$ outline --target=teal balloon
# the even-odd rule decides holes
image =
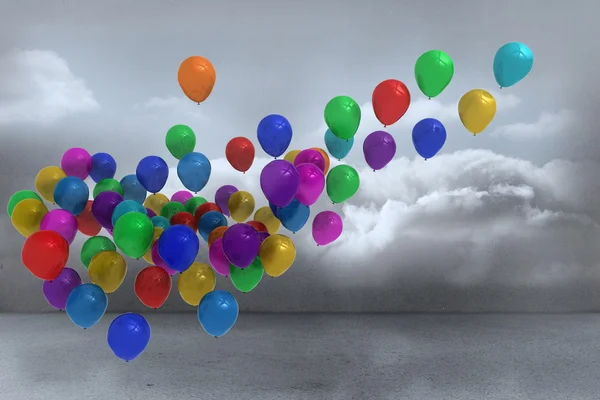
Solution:
[[[145,188],[141,184],[138,180],[136,174],[131,174],[126,176],[121,179],[120,183],[123,189],[123,198],[126,200],[134,200],[142,204],[145,200],[147,196],[147,192]]]
[[[527,76],[532,69],[534,61],[534,56],[532,50],[525,44],[518,42],[512,42],[502,46],[497,52],[494,58],[493,66],[493,70],[496,81],[501,88],[511,87]]]
[[[162,230],[166,229],[171,226],[170,222],[166,217],[160,216],[159,216],[150,217],[154,227],[158,227],[164,229]]]
[[[207,157],[204,154],[196,152],[191,152],[183,156],[179,161],[177,167],[177,174],[182,184],[189,190],[196,193],[203,189],[209,181],[212,169],[211,164]]]
[[[74,324],[82,328],[86,329],[91,327],[98,323],[104,315],[106,311],[108,303],[108,298],[106,294],[98,285],[87,283],[77,286],[72,290],[67,299],[65,311]]]
[[[352,148],[354,143],[354,137],[348,140],[342,139],[336,136],[328,129],[325,134],[324,140],[326,145],[327,149],[331,156],[339,160],[343,159],[348,155]]]
[[[139,212],[147,215],[147,211],[145,207],[141,204],[134,200],[124,200],[116,206],[113,212],[112,217],[112,223],[114,227],[118,219],[123,215],[130,212]]]

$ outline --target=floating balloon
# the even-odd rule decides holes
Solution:
[[[223,245],[222,238],[220,237],[210,244],[209,251],[209,261],[213,268],[215,272],[223,276],[229,276],[230,263],[225,254],[223,250]]]
[[[84,211],[89,197],[89,190],[87,184],[77,177],[68,176],[64,178],[60,181],[59,181],[55,187],[54,196],[54,200],[57,205],[63,209],[75,215],[77,215]]]
[[[170,201],[162,207],[160,214],[160,216],[167,218],[170,221],[172,217],[176,214],[180,212],[184,212],[185,210],[185,206],[178,202]]]
[[[169,228],[167,227],[171,226],[170,222],[167,218],[160,216],[155,216],[150,218],[154,226],[157,227],[164,229]]]
[[[120,287],[124,280],[127,270],[127,264],[125,260],[120,254],[115,251],[104,251],[95,255],[92,259],[88,268],[88,272],[91,282],[101,287],[103,291],[107,294],[113,293]]]
[[[293,134],[292,128],[290,123],[284,116],[276,114],[272,114],[263,118],[260,122],[257,129],[257,134],[259,143],[263,150],[269,155],[273,157],[278,157],[285,153],[291,142]]]
[[[300,153],[300,150],[291,150],[287,152],[284,157],[284,160],[294,164],[295,157]]]
[[[149,218],[151,218],[155,216],[156,216],[156,215],[153,210],[152,210],[149,208],[144,207],[145,211]]]
[[[126,214],[132,212],[136,212],[148,215],[145,207],[141,204],[133,200],[125,200],[118,204],[113,211],[112,217],[111,218],[113,226],[114,226],[120,217]]]
[[[147,193],[146,189],[144,188],[138,180],[136,174],[130,174],[122,178],[120,182],[123,192],[123,198],[126,200],[133,200],[138,202],[144,204],[146,199]]]
[[[347,96],[337,96],[330,100],[327,104],[324,111],[324,116],[326,124],[333,134],[339,138],[346,140],[353,138],[357,131],[361,120],[361,109],[355,100]]]
[[[111,178],[105,178],[97,183],[94,188],[93,193],[94,198],[98,196],[102,192],[108,191],[117,192],[123,197],[124,191],[119,181]]]
[[[66,210],[56,209],[48,212],[43,218],[40,224],[40,229],[54,231],[60,234],[67,242],[70,245],[73,241],[77,233],[77,220],[75,216]]]
[[[221,209],[223,214],[230,217],[230,212],[228,208],[228,203],[231,196],[239,190],[233,185],[223,185],[216,191],[215,196],[215,202]]]
[[[253,263],[246,268],[242,269],[236,267],[232,265],[230,267],[230,279],[235,288],[244,293],[248,293],[258,286],[264,274],[264,270],[259,257],[256,257]]]
[[[194,262],[188,269],[179,275],[177,283],[178,290],[183,300],[188,304],[192,306],[198,306],[205,295],[215,289],[216,282],[216,278],[214,273],[210,266],[204,263]]]
[[[194,196],[191,192],[184,190],[180,190],[173,194],[170,201],[182,203],[185,207],[186,202]]]
[[[169,199],[165,195],[161,193],[155,193],[157,194],[152,194],[146,198],[143,204],[145,207],[151,209],[156,215],[160,215],[163,206],[169,203]]]
[[[268,234],[268,229],[265,224],[264,224],[261,222],[253,220],[246,222],[247,224],[251,226],[257,230],[257,232],[267,232]]]
[[[261,244],[261,246],[265,239],[271,236],[270,235],[268,232],[264,232],[260,231],[258,232],[259,238],[259,240]]]
[[[298,190],[300,183],[300,178],[297,170],[294,165],[284,160],[274,160],[267,164],[263,169],[260,176],[260,184],[263,192],[268,201],[278,207],[284,207],[290,203],[294,198]]]
[[[356,194],[360,185],[360,179],[356,170],[348,165],[339,165],[333,168],[332,168],[326,178],[326,188],[328,196],[334,204],[339,204],[349,199]]]
[[[177,173],[181,182],[186,188],[195,193],[203,189],[209,181],[211,173],[211,164],[207,157],[204,154],[196,152],[192,152],[187,154],[183,157],[180,160],[177,167]]]
[[[343,231],[343,222],[341,217],[336,213],[332,211],[323,211],[315,216],[312,226],[312,235],[314,240],[318,246],[325,246],[337,240],[341,235]]]
[[[295,198],[289,205],[283,208],[277,208],[277,216],[285,228],[294,233],[300,231],[304,226],[308,220],[310,216],[310,208],[307,206],[301,203]]]
[[[133,360],[143,353],[149,343],[151,336],[151,329],[145,318],[139,314],[131,313],[125,313],[115,318],[109,327],[107,337],[107,342],[109,347],[115,356],[127,362]]]
[[[61,160],[61,168],[67,176],[72,176],[84,180],[89,176],[92,166],[92,157],[84,148],[71,148],[64,153]]]
[[[217,337],[225,335],[233,326],[237,320],[239,313],[239,307],[237,301],[231,293],[221,290],[214,290],[205,295],[202,299],[198,307],[198,318],[201,325],[206,332],[210,335]]]
[[[372,103],[374,112],[377,119],[386,127],[394,124],[404,116],[410,105],[411,98],[409,90],[403,82],[395,79],[388,79],[378,84],[375,88],[372,95]]]
[[[208,59],[200,56],[192,56],[184,60],[180,65],[178,71],[178,82],[182,90],[187,97],[194,102],[199,104],[207,99],[213,90],[216,80],[216,72],[214,67]]]
[[[204,214],[203,214],[198,223],[198,231],[201,237],[207,242],[210,234],[213,230],[219,227],[225,227],[228,225],[226,217],[221,213],[217,211],[210,211]]]
[[[170,225],[185,225],[192,229],[195,233],[198,228],[198,222],[195,218],[195,216],[190,213],[183,211],[185,212],[179,212],[172,216],[170,220]]]
[[[487,91],[480,89],[474,89],[462,96],[458,104],[458,112],[460,120],[468,131],[476,135],[484,131],[494,118],[496,113],[496,102],[493,96]]]
[[[341,139],[336,136],[328,129],[325,134],[324,140],[328,151],[333,157],[339,160],[343,159],[348,155],[352,148],[354,143],[354,137],[350,138],[349,140]]]
[[[311,148],[312,150],[316,150],[320,153],[324,160],[325,164],[324,168],[323,173],[324,174],[326,175],[329,170],[330,166],[330,158],[326,151],[324,149],[313,147],[315,148]]]
[[[294,161],[294,166],[299,167],[297,166],[305,163],[315,164],[324,174],[325,172],[325,159],[318,150],[312,149],[307,149],[300,152],[296,157]]]
[[[296,256],[296,249],[294,243],[289,237],[278,234],[270,236],[263,241],[260,247],[259,257],[260,257],[265,273],[272,277],[276,277],[280,276],[290,268],[294,261]]]
[[[365,160],[370,167],[375,171],[383,168],[389,164],[396,154],[396,143],[392,135],[384,131],[375,131],[368,135],[363,143],[363,149]]]
[[[106,229],[113,229],[112,218],[113,213],[117,205],[123,201],[123,199],[121,195],[115,192],[107,191],[99,194],[94,200],[92,206],[92,213],[99,224]]]
[[[123,253],[130,257],[138,259],[142,257],[151,247],[154,231],[154,227],[150,219],[145,213],[135,212],[130,212],[123,215],[119,218],[114,226],[113,236],[116,245]]]
[[[176,125],[168,129],[165,140],[166,146],[172,156],[179,160],[185,155],[194,151],[196,144],[196,137],[193,131],[189,126],[183,125]]]
[[[441,149],[445,143],[446,139],[446,132],[445,128],[441,122],[432,118],[427,118],[418,122],[414,127],[412,131],[412,138],[414,146],[419,155],[426,160],[436,155]]]
[[[250,140],[244,137],[235,137],[227,143],[225,152],[227,160],[233,168],[240,172],[244,173],[250,169],[253,163],[255,156],[255,148]]]
[[[34,192],[30,190],[22,190],[13,194],[10,198],[7,205],[7,213],[10,218],[14,209],[17,204],[21,201],[27,199],[34,199],[39,200],[41,203],[43,199]]]
[[[257,232],[252,226],[242,223],[238,223],[228,228],[223,235],[223,249],[226,256],[230,262],[237,267],[244,268],[248,266],[253,262],[259,251],[260,243]]]
[[[57,232],[51,231],[38,231],[28,237],[23,245],[21,258],[24,265],[33,275],[40,279],[47,280],[53,280],[59,276],[66,264],[69,256],[69,245]]]
[[[178,271],[171,269],[164,261],[160,255],[158,249],[158,241],[156,241],[153,245],[151,250],[152,260],[155,265],[160,267],[164,269],[170,276],[172,276],[178,272]]]
[[[308,206],[312,205],[317,202],[325,187],[325,178],[321,169],[317,165],[310,163],[305,163],[296,166],[298,172],[300,177],[300,184],[295,198],[302,204]]]
[[[254,211],[255,207],[255,201],[253,195],[246,191],[238,191],[233,193],[229,199],[227,208],[231,214],[231,218],[237,222],[244,222],[251,216]]]
[[[154,245],[164,230],[163,228],[154,226],[153,238],[152,239],[151,247],[142,257],[144,260],[150,264],[157,264],[153,261],[152,254],[152,250],[154,247]]]
[[[254,220],[263,223],[267,227],[268,231],[271,235],[276,234],[279,229],[281,224],[280,220],[276,217],[269,206],[265,206],[257,210],[254,216]]]
[[[63,310],[66,308],[66,302],[69,295],[73,289],[82,283],[80,276],[73,268],[64,268],[57,278],[50,281],[47,280],[43,282],[42,290],[46,300],[54,309]]]
[[[185,204],[186,211],[194,215],[195,215],[197,208],[208,201],[205,198],[196,196],[189,199]]]
[[[158,252],[168,267],[178,272],[182,272],[189,268],[194,261],[198,253],[200,244],[197,236],[195,232],[187,226],[183,225],[175,225],[166,229],[160,237],[158,241]]]
[[[55,188],[58,182],[67,176],[63,170],[56,166],[48,166],[39,171],[35,179],[35,188],[44,199],[49,202],[54,203],[54,194]]]
[[[228,228],[228,226],[219,226],[211,231],[208,237],[208,245],[211,246],[218,239],[222,237],[224,233]]]
[[[89,175],[93,181],[97,183],[104,179],[111,179],[115,177],[117,165],[115,160],[110,154],[104,153],[95,153],[91,158],[91,169]]]
[[[511,87],[526,77],[532,69],[534,61],[534,57],[533,53],[529,47],[523,43],[517,42],[512,42],[506,44],[499,48],[494,58],[493,67],[494,74],[496,81],[501,88]]]
[[[141,270],[136,277],[134,285],[134,291],[141,303],[150,308],[157,309],[165,303],[170,294],[172,282],[170,276],[163,268],[156,266],[150,266]]]
[[[198,221],[199,221],[202,216],[206,213],[212,211],[216,211],[220,213],[222,213],[222,211],[220,207],[216,204],[212,202],[207,202],[202,204],[196,209],[195,216]]]
[[[169,169],[167,163],[161,158],[157,156],[147,156],[140,161],[136,169],[136,176],[141,185],[149,192],[155,194],[159,192],[165,185],[168,179]]]
[[[32,198],[23,200],[16,205],[11,216],[11,221],[16,230],[23,236],[27,237],[40,230],[41,224],[44,218],[48,213],[48,209],[42,201]]]
[[[87,269],[92,259],[98,254],[105,251],[109,251],[116,252],[116,247],[114,243],[107,237],[103,236],[95,236],[86,240],[83,245],[81,249],[80,255],[80,259],[85,268]]]
[[[108,305],[108,298],[105,292],[97,285],[90,283],[85,283],[74,288],[68,296],[65,309],[68,316],[74,324],[84,329],[90,328],[99,322],[105,313]]]
[[[93,200],[88,200],[86,204],[85,209],[81,213],[76,216],[78,226],[78,230],[83,234],[87,236],[96,236],[100,231],[102,227],[97,221],[94,216],[92,210]]]
[[[431,99],[439,95],[448,85],[453,78],[454,70],[454,65],[452,60],[447,53],[440,50],[430,50],[421,55],[416,62],[414,70],[416,81],[422,93]]]

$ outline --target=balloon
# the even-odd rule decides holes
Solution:
[[[127,213],[134,212],[142,213],[147,215],[146,208],[141,204],[133,200],[124,200],[116,206],[113,212],[111,219],[113,226],[114,226],[120,217]]]
[[[257,230],[257,232],[267,232],[268,234],[268,229],[265,224],[264,224],[261,222],[253,220],[246,222],[247,224],[251,226]]]
[[[300,178],[297,170],[294,165],[284,160],[274,160],[267,164],[263,169],[260,176],[260,184],[263,192],[268,201],[279,207],[284,207],[292,201],[298,190],[300,183]]]
[[[274,234],[265,239],[261,245],[259,254],[265,273],[270,276],[275,277],[280,276],[290,268],[294,261],[296,256],[296,249],[294,243],[289,237],[278,234]]]
[[[30,190],[22,190],[13,194],[10,198],[7,205],[7,213],[10,218],[14,209],[17,204],[21,201],[27,199],[34,199],[39,200],[41,203],[43,199],[34,192]]]
[[[198,253],[200,244],[197,236],[194,231],[187,226],[183,225],[174,225],[164,230],[158,241],[158,252],[168,267],[179,272],[182,272],[189,268],[194,261]]]
[[[211,93],[214,87],[216,79],[216,72],[214,67],[208,59],[200,56],[191,56],[184,60],[180,65],[178,71],[178,82],[185,95],[191,100],[199,104],[207,99]]]
[[[532,69],[534,61],[534,57],[533,53],[529,47],[523,43],[517,42],[512,42],[506,44],[499,48],[494,58],[493,65],[494,74],[496,81],[501,88],[513,86],[527,76]]]
[[[161,158],[157,156],[147,156],[140,161],[136,169],[136,176],[141,185],[145,188],[145,190],[154,194],[158,193],[165,185],[167,181],[169,173],[169,168],[165,161]]]
[[[224,233],[228,228],[228,226],[219,226],[211,231],[208,237],[208,245],[211,246],[218,239],[222,237]]]
[[[414,146],[419,155],[425,159],[431,158],[439,152],[443,146],[446,140],[446,132],[445,128],[441,122],[432,118],[427,118],[418,122],[414,127],[412,133],[412,138]]]
[[[160,193],[155,193],[157,194],[152,194],[146,198],[143,204],[145,207],[151,209],[156,215],[160,215],[163,206],[169,202],[169,200],[164,194]]]
[[[127,270],[127,264],[125,260],[120,254],[115,251],[104,251],[95,255],[92,259],[88,268],[88,272],[91,282],[101,287],[104,292],[108,294],[115,292],[120,287],[124,280]]]
[[[171,278],[167,272],[162,268],[157,266],[150,266],[141,270],[136,277],[134,285],[134,291],[139,300],[147,307],[156,309],[162,306],[166,301],[169,296],[171,289]]]
[[[27,237],[36,232],[40,231],[41,223],[49,211],[43,202],[32,198],[23,200],[16,205],[11,216],[11,221],[16,230],[23,236]]]
[[[333,242],[339,238],[343,231],[343,222],[341,217],[336,213],[332,211],[323,211],[317,214],[313,220],[312,229],[312,235],[314,240],[318,246],[324,246]]]
[[[144,260],[150,264],[155,264],[152,257],[152,247],[153,249],[155,243],[158,239],[164,230],[163,228],[154,226],[153,236],[152,241],[151,247],[142,257]]]
[[[160,267],[162,268],[171,276],[177,273],[179,271],[174,270],[167,266],[167,265],[162,258],[159,253],[158,248],[158,241],[156,241],[153,245],[151,250],[152,260],[155,265]]]
[[[167,218],[160,216],[155,216],[150,218],[152,222],[155,227],[159,227],[165,229],[171,226],[170,222]]]
[[[179,275],[177,283],[178,290],[183,300],[188,304],[192,306],[197,306],[200,304],[202,297],[213,290],[214,290],[216,283],[216,278],[214,273],[210,266],[204,263],[194,262],[188,269]]]
[[[320,153],[323,158],[325,163],[324,167],[323,174],[327,174],[328,170],[329,172],[330,164],[330,158],[326,151],[320,148],[317,148],[315,147],[310,149],[315,150],[316,150]]]
[[[195,233],[198,228],[197,222],[195,216],[189,213],[184,211],[185,212],[179,212],[172,216],[170,220],[170,225],[185,225],[192,229]]]
[[[302,204],[309,206],[315,203],[323,192],[325,185],[325,178],[323,172],[317,165],[310,163],[305,163],[296,166],[298,172],[300,177],[300,184],[295,198]]]
[[[202,216],[206,213],[210,211],[218,211],[216,212],[222,213],[222,211],[220,207],[216,204],[211,202],[206,202],[197,207],[195,214],[196,219],[199,221]]]
[[[223,250],[229,261],[237,267],[244,268],[250,265],[258,254],[260,244],[257,232],[252,226],[242,223],[238,223],[228,228],[223,235],[222,239],[223,243]]]
[[[293,134],[292,128],[290,123],[284,116],[276,114],[272,114],[263,118],[260,122],[257,129],[257,135],[259,143],[263,150],[269,155],[273,157],[280,157],[287,149],[291,142]]]
[[[133,313],[125,313],[115,318],[109,327],[107,337],[107,342],[109,347],[115,356],[127,362],[133,360],[143,353],[149,343],[151,336],[151,329],[145,318],[141,315]]]
[[[113,213],[118,204],[122,202],[123,200],[122,196],[118,193],[110,191],[99,193],[99,195],[94,199],[92,206],[92,213],[99,224],[106,229],[113,229],[112,218]]]
[[[78,226],[78,230],[83,234],[87,236],[96,236],[100,231],[102,227],[96,220],[92,212],[93,200],[88,200],[86,204],[85,208],[81,213],[76,216]]]
[[[81,249],[80,259],[85,268],[88,268],[90,263],[94,256],[95,256],[101,252],[107,251],[111,251],[115,252],[116,248],[115,244],[107,237],[103,236],[96,236],[88,239],[84,243]]]
[[[104,179],[111,179],[115,177],[117,165],[113,157],[109,154],[105,153],[95,153],[91,158],[91,169],[89,175],[93,181],[97,183]]]
[[[328,129],[325,134],[325,138],[324,138],[327,149],[332,156],[337,159],[340,160],[346,157],[349,153],[353,146],[354,142],[354,136],[348,140],[341,139],[336,136]]]
[[[223,276],[229,276],[230,263],[225,254],[223,250],[223,245],[222,238],[218,238],[209,246],[209,261],[213,268],[215,272],[216,272]]]
[[[462,96],[458,104],[458,112],[460,120],[468,131],[476,135],[484,131],[494,118],[496,113],[496,102],[493,96],[487,91],[480,89],[475,89],[468,92]]]
[[[204,188],[209,181],[212,167],[210,162],[204,154],[196,152],[191,152],[182,157],[177,166],[177,174],[182,184],[188,189],[196,193]]]
[[[149,218],[155,217],[156,215],[153,210],[150,209],[146,207],[144,207],[145,211]]]
[[[354,137],[360,124],[361,118],[361,109],[355,100],[347,96],[337,96],[330,100],[327,104],[324,111],[324,116],[326,124],[334,135],[341,139],[348,140]]]
[[[215,211],[210,211],[204,214],[203,214],[198,223],[198,231],[201,237],[207,242],[210,234],[213,230],[219,227],[228,225],[227,220],[223,214],[219,212]]]
[[[66,240],[68,244],[72,243],[77,233],[77,219],[69,212],[58,208],[47,213],[43,218],[40,224],[40,229],[54,231],[58,233]]]
[[[123,198],[126,200],[132,200],[136,201],[140,203],[145,203],[146,198],[147,194],[146,190],[141,184],[138,180],[136,174],[130,174],[122,178],[120,182],[123,192]]]
[[[50,281],[47,280],[43,282],[42,290],[46,300],[54,309],[63,310],[66,308],[66,302],[69,295],[73,289],[82,283],[80,276],[74,269],[68,268],[64,268],[57,278]]]
[[[404,116],[409,107],[411,99],[410,92],[404,83],[395,79],[388,79],[378,84],[375,88],[372,95],[372,103],[374,112],[377,119],[385,126],[389,126],[394,124]]]
[[[55,187],[59,181],[67,176],[63,170],[58,167],[54,166],[48,166],[40,170],[35,179],[35,188],[44,199],[54,204],[54,193]]]
[[[38,231],[28,237],[23,245],[21,258],[24,265],[33,275],[40,279],[47,280],[52,280],[58,277],[67,263],[69,252],[69,245],[57,232],[51,231]]]
[[[184,205],[185,207],[186,202],[194,196],[191,192],[183,190],[180,190],[173,194],[170,201],[174,202],[178,202]]]
[[[92,327],[99,322],[105,313],[108,305],[108,298],[105,292],[98,285],[90,283],[85,283],[74,288],[68,296],[65,309],[67,314],[73,323],[78,326],[85,329]]]
[[[236,193],[239,190],[235,186],[231,185],[223,185],[216,191],[215,196],[215,202],[220,208],[225,216],[230,216],[230,212],[228,208],[228,203],[230,198],[232,194]]]
[[[360,184],[360,179],[356,170],[350,166],[346,165],[338,165],[330,171],[326,178],[326,187],[328,196],[334,204],[343,202],[355,195],[359,188]]]
[[[453,78],[454,70],[454,65],[452,60],[447,53],[439,50],[430,50],[421,55],[416,62],[414,70],[415,78],[420,90],[423,94],[431,99],[439,95],[448,85]]]
[[[183,125],[176,125],[168,129],[165,140],[166,146],[172,156],[179,160],[180,159],[187,154],[194,151],[196,143],[196,137],[194,132],[189,126]]]
[[[244,173],[249,170],[253,163],[255,155],[255,149],[251,141],[244,137],[236,137],[227,142],[225,153],[226,157],[231,166],[238,171]]]
[[[53,197],[56,204],[63,209],[75,215],[77,215],[84,211],[89,197],[89,189],[86,183],[77,177],[68,176],[64,178],[56,184]]]
[[[368,135],[363,143],[363,151],[366,163],[375,171],[384,168],[394,157],[396,153],[396,143],[392,135],[384,131],[375,131]]]
[[[195,215],[197,208],[208,201],[205,198],[201,197],[191,197],[185,204],[186,211],[190,213]]]
[[[255,201],[253,195],[246,191],[238,191],[233,193],[229,199],[227,207],[231,214],[232,219],[233,219],[237,222],[242,222],[246,220],[251,216],[254,211],[255,207]]]
[[[242,269],[236,267],[232,265],[230,267],[230,279],[235,288],[245,293],[252,291],[260,282],[264,274],[264,270],[259,257],[256,257],[253,263],[246,268]]]
[[[128,256],[137,259],[143,256],[151,247],[154,231],[154,227],[150,219],[145,213],[135,212],[130,212],[120,217],[114,226],[113,235],[115,243],[120,250]]]
[[[184,212],[185,210],[185,206],[179,202],[170,201],[163,206],[159,215],[166,218],[170,221],[172,217],[176,214],[180,212]]]
[[[202,299],[198,307],[198,318],[201,325],[206,332],[210,335],[217,337],[225,335],[233,326],[237,320],[239,313],[239,307],[237,301],[231,293],[221,290],[213,290],[205,295]]]
[[[119,181],[111,178],[107,178],[98,182],[95,186],[93,192],[93,198],[97,197],[101,193],[106,191],[110,191],[117,192],[123,197],[124,191]]]
[[[289,205],[283,208],[277,208],[277,215],[281,222],[281,223],[285,228],[294,233],[302,229],[308,220],[310,216],[310,209],[307,205],[302,204],[295,198]]]
[[[258,231],[259,239],[259,240],[262,246],[262,243],[271,235],[267,232]]]
[[[311,149],[307,149],[300,152],[296,157],[294,161],[294,166],[298,167],[298,165],[306,163],[310,163],[316,165],[324,174],[325,168],[325,161],[321,153],[317,150]]]
[[[267,227],[269,234],[275,234],[279,229],[281,224],[280,220],[276,217],[269,206],[265,206],[257,210],[254,216],[254,220],[262,223]]]
[[[300,150],[290,150],[285,154],[284,159],[285,160],[293,164],[296,156],[299,152],[300,154]]]
[[[83,148],[71,148],[64,153],[61,160],[61,168],[67,176],[72,176],[84,180],[89,176],[92,166],[92,159],[90,154]]]

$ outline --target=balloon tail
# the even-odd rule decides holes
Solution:
[[[431,100],[431,97],[428,97],[428,100]]]
[[[376,172],[375,168],[374,170],[373,168],[373,172]]]
[[[321,247],[320,246],[317,242],[317,247]]]
[[[245,175],[245,172],[242,173]]]
[[[200,102],[198,102],[197,105],[200,105]]]
[[[387,128],[387,125],[384,125],[384,128]]]
[[[424,161],[427,161],[429,159],[425,158],[424,157]]]
[[[474,138],[476,135],[476,133],[473,133]]]
[[[500,89],[503,89],[502,85],[501,87],[500,85]]]

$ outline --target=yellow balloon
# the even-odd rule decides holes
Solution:
[[[143,259],[147,262],[152,265],[154,265],[154,263],[152,259],[152,247],[156,241],[160,236],[164,230],[160,227],[154,227],[154,234],[150,248],[143,256]]]
[[[160,193],[156,193],[151,195],[147,197],[143,203],[144,207],[151,209],[156,215],[160,215],[163,206],[169,202],[169,199],[164,194]]]
[[[65,172],[60,168],[56,166],[47,166],[40,170],[35,179],[35,188],[44,199],[54,204],[54,190],[57,183],[62,179],[66,177]]]
[[[268,237],[264,240],[260,247],[259,256],[263,266],[265,273],[272,277],[276,277],[280,276],[290,268],[294,261],[296,256],[296,249],[292,239],[284,235],[276,234]]]
[[[37,199],[25,199],[19,202],[14,208],[11,217],[11,221],[13,225],[19,233],[26,237],[40,230],[40,225],[43,218],[49,211],[43,202]]]
[[[269,206],[265,206],[258,209],[254,216],[254,220],[263,223],[267,228],[270,235],[276,234],[279,229],[281,225],[280,221],[273,213]]]
[[[113,293],[120,287],[124,280],[127,270],[127,264],[124,258],[118,253],[114,251],[102,251],[94,256],[91,261],[88,268],[88,274],[92,283],[93,283],[101,287],[105,293]]]
[[[460,119],[463,124],[468,131],[476,135],[484,131],[487,126],[491,123],[495,116],[496,112],[496,102],[493,96],[487,91],[480,89],[474,89],[463,95],[458,104],[458,111]]]
[[[296,157],[300,152],[300,150],[290,150],[285,154],[284,159],[285,160],[293,164]]]
[[[203,296],[214,289],[216,284],[216,277],[212,268],[208,265],[204,263],[194,262],[190,267],[179,275],[177,284],[179,293],[184,301],[191,306],[198,306]]]
[[[245,191],[237,191],[230,196],[228,203],[228,208],[232,219],[239,223],[247,220],[251,216],[254,211],[255,207],[255,201],[253,197],[249,192]]]

